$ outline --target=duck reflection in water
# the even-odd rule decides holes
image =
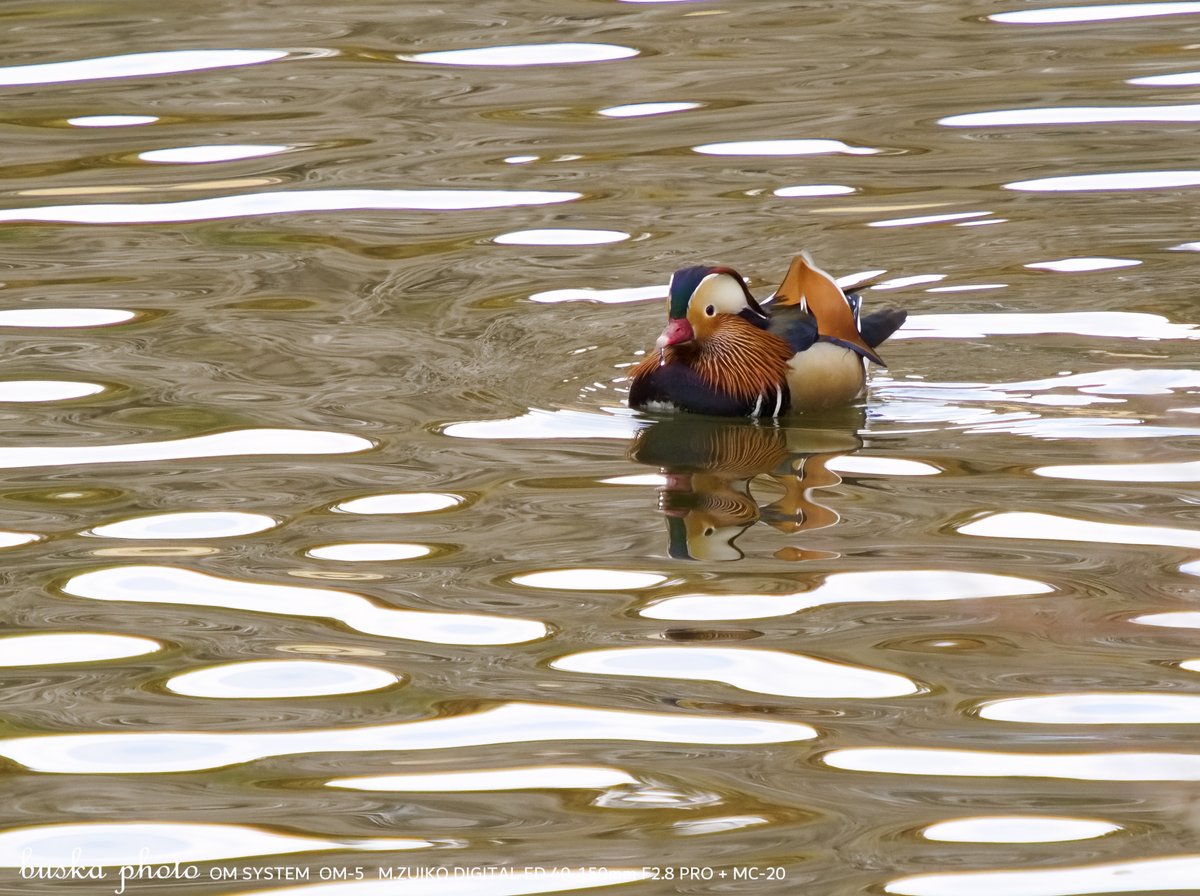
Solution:
[[[815,499],[815,490],[841,483],[839,475],[826,467],[831,460],[859,449],[862,444],[857,434],[866,414],[861,407],[843,409],[823,421],[827,428],[787,426],[751,420],[682,415],[659,420],[642,429],[632,442],[629,454],[637,462],[659,468],[666,481],[659,491],[658,506],[667,519],[669,556],[680,559],[711,560],[737,560],[745,556],[735,542],[748,528],[761,521],[787,534],[833,526],[839,519],[838,513]],[[779,498],[761,506],[749,488],[758,476],[767,476],[783,492]],[[780,559],[803,560],[832,555],[790,546],[775,552]]]

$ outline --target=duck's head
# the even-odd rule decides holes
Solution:
[[[669,318],[667,326],[656,344],[659,349],[693,341],[703,342],[715,328],[721,315],[739,316],[760,328],[765,328],[769,320],[768,316],[751,294],[743,278],[734,270],[728,267],[699,265],[679,269],[672,276],[669,288]]]

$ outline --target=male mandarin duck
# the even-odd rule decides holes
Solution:
[[[875,349],[904,323],[906,311],[886,309],[859,318],[860,296],[847,296],[828,273],[816,267],[805,253],[794,259],[784,280],[765,307],[752,296],[743,278],[732,268],[717,266],[692,266],[675,271],[669,286],[669,319],[655,349],[631,370],[630,407],[641,409],[680,409],[697,413],[728,416],[776,417],[789,411],[818,410],[843,405],[859,397],[865,388],[866,360],[886,367]]]

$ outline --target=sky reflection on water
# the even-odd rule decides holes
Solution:
[[[718,716],[602,710],[581,707],[514,703],[460,716],[384,725],[299,731],[273,730],[261,732],[179,732],[101,733],[0,739],[0,754],[34,771],[68,774],[153,774],[217,768],[274,756],[328,752],[338,753],[397,750],[443,750],[483,744],[536,743],[546,741],[609,740],[672,744],[745,745],[795,742],[815,738],[816,731],[803,723]]]

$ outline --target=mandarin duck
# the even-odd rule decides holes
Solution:
[[[790,411],[820,410],[850,403],[864,392],[867,360],[886,367],[875,349],[904,323],[906,311],[887,309],[859,318],[860,296],[847,296],[828,273],[815,266],[805,253],[794,259],[782,284],[764,304],[755,300],[740,273],[723,266],[692,266],[677,270],[670,280],[668,323],[652,352],[631,370],[630,407],[649,410],[684,410],[702,414],[774,418]]]

